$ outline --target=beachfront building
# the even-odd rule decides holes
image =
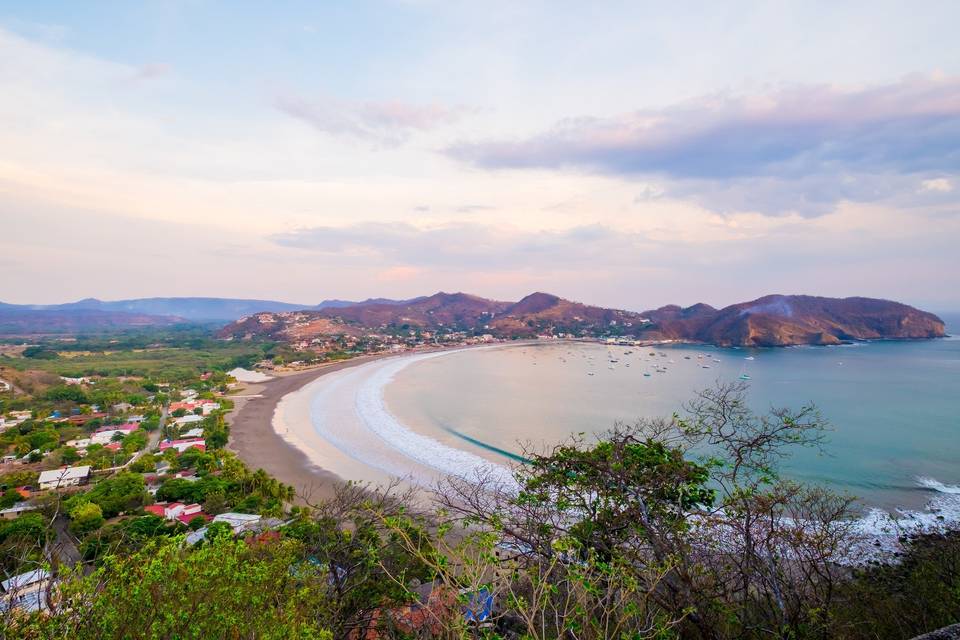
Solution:
[[[41,490],[47,490],[79,485],[88,481],[90,474],[91,466],[85,466],[68,467],[44,471],[39,474],[38,485]]]

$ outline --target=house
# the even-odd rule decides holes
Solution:
[[[119,442],[111,442],[104,445],[104,448],[115,452],[119,451],[123,445]]]
[[[180,434],[180,438],[201,438],[204,434],[204,429],[196,427]]]
[[[193,447],[205,452],[205,442],[203,439],[195,438],[189,439],[165,440],[160,442],[159,447],[160,451],[164,451],[171,448],[176,450],[180,453],[192,447]]]
[[[72,424],[79,425],[83,425],[94,420],[101,419],[107,417],[107,413],[97,412],[87,414],[81,414],[70,416],[67,420]]]
[[[125,402],[121,402],[111,406],[111,411],[114,413],[125,413],[133,409],[135,405]]]
[[[65,445],[79,450],[81,449],[85,449],[92,444],[92,440],[89,438],[80,438],[67,441]]]
[[[38,483],[40,490],[46,490],[79,485],[88,481],[91,468],[88,464],[87,466],[67,467],[40,472]]]
[[[47,609],[46,595],[50,588],[51,578],[50,573],[43,569],[37,569],[32,571],[14,576],[0,583],[3,593],[0,603],[0,612],[5,612],[11,609],[19,609],[24,612],[30,613]]]
[[[14,505],[6,509],[0,510],[0,519],[6,519],[4,520],[14,519],[27,512],[36,510],[38,508],[36,504],[22,502]]]
[[[171,413],[180,410],[192,413],[199,408],[204,416],[208,415],[212,412],[220,408],[220,404],[213,400],[207,399],[194,400],[171,403],[169,409]]]
[[[14,487],[14,491],[18,494],[24,499],[29,499],[31,495],[30,487],[26,486]]]
[[[260,522],[261,518],[260,515],[229,512],[215,516],[213,522],[224,522],[228,524],[232,527],[235,534],[250,529]]]
[[[96,430],[92,435],[90,439],[93,444],[106,444],[111,442],[116,434],[120,434],[126,436],[140,428],[138,424],[127,423],[122,425],[112,425],[104,426]]]
[[[176,520],[188,525],[192,520],[198,516],[209,519],[207,515],[203,513],[201,505],[195,503],[188,505],[179,502],[167,503],[162,502],[144,507],[145,511],[164,518],[168,520]]]
[[[185,425],[204,421],[203,420],[203,417],[193,414],[189,414],[184,416],[174,419],[174,423],[181,427]]]

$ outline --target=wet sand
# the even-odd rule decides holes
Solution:
[[[231,437],[227,448],[235,452],[252,469],[261,468],[280,481],[294,487],[297,497],[295,503],[315,502],[332,496],[336,486],[343,481],[335,474],[314,464],[298,449],[290,445],[273,429],[273,418],[277,405],[283,397],[324,375],[389,356],[386,354],[360,357],[306,371],[279,375],[268,381],[259,383],[243,383],[238,392],[230,396],[236,405],[228,417]]]

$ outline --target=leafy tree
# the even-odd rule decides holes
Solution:
[[[94,486],[92,490],[85,494],[86,499],[100,506],[105,517],[110,518],[115,516],[121,512],[133,510],[143,505],[148,496],[145,490],[145,483],[142,475],[128,472],[101,481]]]
[[[310,639],[331,640],[332,636],[321,627],[325,609],[323,583],[318,575],[302,572],[294,577],[290,570],[298,555],[297,546],[291,542],[265,546],[251,547],[228,536],[214,536],[209,544],[194,548],[185,548],[176,541],[158,537],[137,553],[125,558],[107,557],[100,568],[89,576],[78,575],[62,585],[58,607],[68,614],[33,618],[24,634],[30,637],[69,637],[79,639],[143,639],[178,638],[182,640],[214,638]]]
[[[62,447],[59,451],[61,461],[65,464],[71,465],[79,460],[81,457],[75,448],[71,447]]]
[[[71,523],[70,528],[76,535],[81,536],[102,526],[104,522],[103,513],[99,505],[91,502],[76,505],[69,513]]]

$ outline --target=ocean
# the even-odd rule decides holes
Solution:
[[[723,349],[690,345],[631,347],[557,341],[462,351],[441,357],[419,359],[400,369],[382,389],[384,405],[400,424],[425,437],[506,465],[526,451],[542,451],[578,433],[591,437],[621,422],[673,414],[697,391],[721,381],[737,381],[742,373],[749,376],[749,401],[756,411],[814,403],[831,424],[824,450],[798,449],[782,464],[783,475],[853,494],[866,506],[889,510],[918,510],[929,506],[932,495],[960,493],[960,338],[927,341],[858,343],[844,346],[759,349]],[[947,326],[959,327],[951,317]]]

